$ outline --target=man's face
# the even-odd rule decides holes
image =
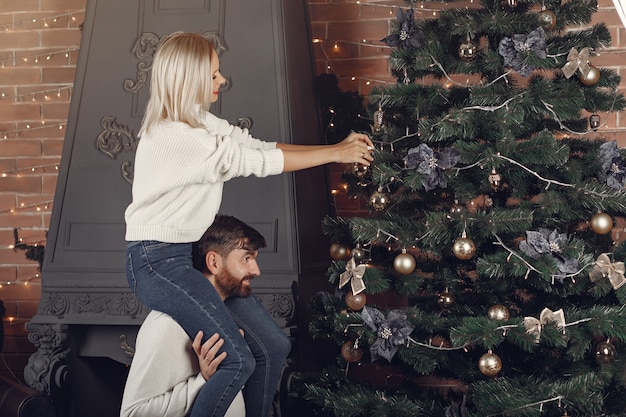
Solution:
[[[252,291],[250,281],[256,276],[260,275],[260,270],[256,259],[258,255],[258,251],[250,251],[246,249],[235,249],[225,258],[225,266],[220,272],[215,275],[215,285],[217,290],[226,298],[235,296],[244,297],[249,297]]]

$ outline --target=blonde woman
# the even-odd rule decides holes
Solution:
[[[365,134],[352,133],[339,144],[306,146],[263,141],[252,137],[247,130],[236,127],[209,112],[210,105],[216,101],[225,79],[220,72],[219,58],[211,42],[198,34],[177,32],[165,37],[156,51],[152,67],[150,96],[139,135],[141,139],[136,152],[132,200],[125,213],[127,249],[126,268],[129,285],[141,302],[151,309],[166,313],[175,319],[192,339],[202,330],[206,339],[216,333],[224,340],[222,351],[227,353],[218,370],[206,383],[198,395],[190,416],[222,417],[235,396],[245,384],[244,395],[248,417],[269,416],[273,396],[284,360],[289,350],[288,339],[279,331],[267,332],[260,322],[265,319],[251,313],[247,318],[245,339],[216,291],[192,264],[192,243],[198,240],[213,221],[221,204],[223,184],[232,178],[252,175],[261,177],[299,170],[334,162],[370,165],[372,142]],[[255,297],[243,298],[234,297],[251,303]]]

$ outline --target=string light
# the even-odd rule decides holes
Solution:
[[[13,214],[19,212],[17,211],[22,211],[35,208],[35,211],[50,210],[53,200],[49,200],[43,202],[28,204],[23,203],[13,208],[4,210],[0,210],[0,214]]]
[[[10,96],[5,93],[0,93],[0,100],[13,100],[18,101],[30,97],[35,102],[36,96],[43,95],[45,100],[47,101],[51,99],[51,95],[61,99],[63,91],[67,91],[71,97],[72,85],[67,86],[59,87],[50,89],[32,92],[18,95]]]
[[[52,59],[56,55],[63,55],[68,61],[67,63],[69,66],[70,62],[71,53],[79,50],[79,48],[70,48],[61,50],[44,53],[38,53],[36,54],[17,57],[14,51],[12,57],[6,59],[0,60],[0,68],[6,68],[7,65],[17,66],[19,61],[26,63],[30,62],[31,60],[38,64],[40,59],[44,59],[48,61]]]
[[[2,172],[0,176],[4,178],[10,176],[10,175],[21,176],[20,172],[30,172],[34,173],[40,170],[45,173],[47,168],[53,167],[55,171],[59,170],[59,163],[52,163],[48,164],[26,167],[22,168],[18,168]]]
[[[52,21],[54,23],[58,23],[62,19],[67,17],[67,26],[70,26],[71,23],[76,21],[76,15],[84,13],[84,9],[66,12],[62,14],[38,18],[32,18],[20,21],[10,23],[0,24],[0,30],[8,31],[17,29],[19,26],[26,25],[31,25],[32,23],[43,22],[43,27],[49,27],[48,21]]]
[[[51,124],[45,124],[45,122],[42,122],[42,126],[33,127],[29,124],[26,125],[26,129],[16,129],[16,130],[0,132],[0,139],[7,140],[12,135],[18,136],[24,132],[29,131],[35,131],[45,129],[54,128],[60,131],[64,129],[67,123]]]

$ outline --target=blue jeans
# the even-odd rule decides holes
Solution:
[[[180,324],[192,339],[201,329],[205,339],[217,332],[224,341],[222,349],[227,355],[215,374],[207,381],[196,398],[189,417],[223,417],[236,394],[245,386],[244,394],[247,417],[269,417],[274,391],[277,385],[283,364],[289,351],[289,341],[275,322],[255,298],[238,298],[228,301],[228,308],[207,278],[192,266],[191,244],[173,244],[154,241],[128,242],[126,258],[126,272],[129,285],[140,301],[149,308],[169,314]],[[245,339],[240,334],[239,327],[244,329]]]

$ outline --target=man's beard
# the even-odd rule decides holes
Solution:
[[[215,276],[215,282],[218,290],[225,298],[237,296],[242,298],[249,297],[252,291],[249,281],[254,277],[252,276],[248,276],[241,279],[235,277],[227,270],[225,270]]]

